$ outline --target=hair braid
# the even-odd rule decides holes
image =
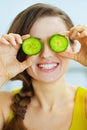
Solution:
[[[32,95],[33,97],[33,94],[31,90],[33,88],[28,87],[30,88],[25,89],[25,86],[21,91],[21,92],[15,95],[14,98],[14,103],[12,105],[12,109],[14,113],[15,116],[20,116],[23,120],[25,115],[27,107],[27,106],[30,102],[31,98]]]
[[[27,85],[25,86],[24,84],[24,86],[19,93],[15,94],[13,98],[13,105],[12,103],[11,108],[14,114],[14,117],[8,124],[7,121],[3,128],[2,130],[27,130],[24,125],[23,123],[23,119],[24,119],[27,107],[31,100],[31,98],[34,94],[33,88],[31,83],[28,87]]]

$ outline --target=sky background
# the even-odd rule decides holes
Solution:
[[[0,35],[2,35],[2,34],[7,32],[8,28],[10,25],[15,16],[21,11],[27,7],[33,4],[37,3],[41,3],[41,0],[0,0]],[[50,0],[43,0],[43,3],[51,4],[56,6],[62,9],[70,16],[73,21],[75,25],[82,24],[87,24],[87,0],[54,0],[56,1]]]
[[[85,25],[83,24],[87,25],[87,0],[54,0],[56,1],[52,0],[43,0],[43,2],[40,0],[0,0],[0,36],[5,33],[7,33],[7,31],[10,25],[17,14],[24,9],[33,4],[40,3],[45,3],[53,5],[58,7],[65,11],[71,18],[75,26],[76,25],[80,24]],[[86,68],[78,63],[73,61],[71,61],[70,64],[70,68],[67,74],[67,82],[69,82],[75,85],[75,86],[79,85],[85,87],[87,87],[87,68]]]

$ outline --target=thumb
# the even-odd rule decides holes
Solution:
[[[75,60],[76,53],[68,52],[63,52],[58,54],[66,58],[73,59]]]
[[[26,60],[21,63],[20,64],[20,72],[24,71],[26,69],[32,65],[30,58],[29,56]]]
[[[78,53],[79,53],[81,48],[81,44],[76,40],[74,40],[74,45],[70,46],[72,47],[69,46],[67,50],[61,53],[59,53],[60,55],[70,59],[76,60],[77,58]]]

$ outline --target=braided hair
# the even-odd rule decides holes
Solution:
[[[4,130],[28,130],[24,127],[23,122],[23,121],[26,111],[27,107],[31,100],[31,98],[34,94],[33,88],[31,82],[31,80],[29,80],[30,77],[29,76],[25,74],[28,74],[24,72],[22,73],[24,74],[20,74],[11,80],[20,79],[23,81],[23,87],[20,91],[20,92],[14,95],[12,100],[13,102],[11,106],[12,111],[14,114],[14,116],[10,122],[6,122],[6,124],[4,124],[3,129]],[[21,75],[25,75],[28,76],[27,78],[28,78],[28,82],[24,77],[24,76]]]
[[[40,3],[33,5],[24,10],[20,13],[17,15],[12,24],[9,30],[8,29],[8,33],[16,33],[22,35],[28,34],[33,25],[38,18],[46,16],[57,16],[61,18],[65,24],[68,30],[73,26],[73,24],[71,20],[66,13],[61,10],[60,9],[50,5],[46,4],[43,4]],[[31,99],[31,98],[34,94],[33,85],[32,87],[31,77],[27,74],[26,69],[25,71],[19,74],[11,80],[20,79],[23,81],[23,87],[20,92],[15,95],[14,94],[13,101],[13,105],[12,103],[11,108],[14,114],[14,118],[8,123],[8,122],[5,123],[2,130],[27,130],[23,123],[23,119],[24,119],[28,104],[30,103]],[[17,59],[21,62],[25,60],[26,59],[26,55],[23,53],[21,48],[20,48],[17,55]]]

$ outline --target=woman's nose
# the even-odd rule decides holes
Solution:
[[[40,56],[44,58],[51,57],[53,56],[55,52],[53,52],[49,46],[50,45],[44,45],[42,48],[40,55]]]

